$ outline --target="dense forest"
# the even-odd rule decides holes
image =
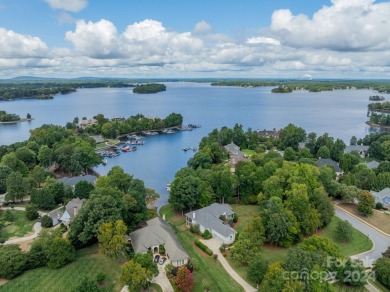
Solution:
[[[227,86],[250,87],[263,87],[267,86],[288,87],[294,90],[306,90],[310,92],[314,92],[329,91],[340,89],[369,89],[377,91],[383,93],[390,93],[390,81],[348,81],[326,80],[321,81],[303,80],[230,80],[228,81],[220,81],[211,83],[212,86]]]
[[[122,81],[117,81],[114,80],[110,81],[74,81],[52,82],[0,82],[0,100],[10,100],[23,98],[46,99],[52,99],[55,94],[65,94],[75,92],[79,88],[90,88],[113,87],[133,87],[134,85],[128,82]]]
[[[148,84],[136,86],[133,90],[134,93],[142,94],[146,94],[157,93],[162,91],[166,91],[166,86],[163,84],[151,83],[153,84]]]

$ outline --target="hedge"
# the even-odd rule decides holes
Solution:
[[[211,255],[209,256],[213,255],[213,251],[210,249],[204,244],[197,239],[195,240],[194,241],[195,245],[198,246],[198,247],[209,255]]]

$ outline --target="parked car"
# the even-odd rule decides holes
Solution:
[[[156,255],[154,259],[154,262],[157,263],[159,262],[160,256],[161,255]]]
[[[163,265],[166,259],[165,257],[161,257],[160,261],[159,262],[160,265]]]

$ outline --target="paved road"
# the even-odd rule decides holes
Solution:
[[[335,212],[336,216],[343,220],[346,220],[350,222],[352,226],[364,234],[365,234],[373,241],[374,245],[373,250],[359,255],[354,256],[351,258],[358,258],[362,260],[366,266],[372,266],[373,262],[378,258],[382,257],[382,253],[390,246],[390,237],[385,235],[374,229],[368,225],[357,219],[341,209],[336,207]]]
[[[210,248],[213,252],[213,253],[218,255],[218,259],[224,268],[234,280],[238,283],[243,287],[245,291],[257,291],[257,289],[252,286],[239,276],[235,270],[234,270],[223,256],[218,248],[222,245],[221,244],[217,239],[213,238],[212,238],[208,240],[199,240],[202,242]]]

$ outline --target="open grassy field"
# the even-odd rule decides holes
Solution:
[[[120,274],[120,264],[118,260],[109,258],[98,253],[97,245],[79,250],[77,256],[77,260],[60,269],[51,269],[47,267],[40,268],[28,271],[0,287],[0,292],[23,291],[33,292],[52,291],[60,292],[72,291],[79,283],[84,276],[95,279],[98,273],[102,272],[107,276],[101,291],[120,291],[124,285],[119,282]]]
[[[387,215],[382,212],[375,210],[374,211],[373,215],[368,217],[360,214],[357,210],[357,205],[350,203],[343,203],[338,205],[338,206],[351,213],[370,224],[382,231],[388,234],[390,234],[390,215]]]
[[[3,228],[1,232],[0,238],[6,240],[7,240],[13,237],[22,237],[31,232],[32,232],[33,226],[36,221],[35,220],[31,221],[27,220],[25,216],[25,211],[11,210],[12,213],[14,217],[14,222],[10,225]]]
[[[242,151],[245,155],[250,156],[254,155],[255,154],[257,153],[253,150],[247,149],[243,149]]]

